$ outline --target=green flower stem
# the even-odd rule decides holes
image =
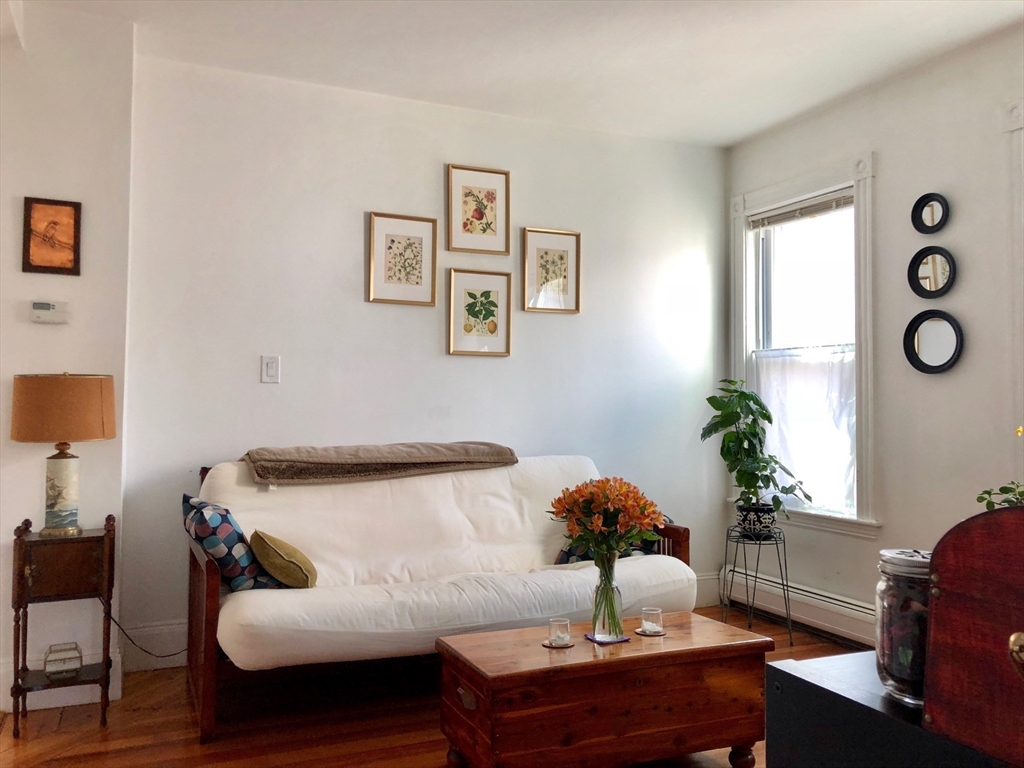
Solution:
[[[606,617],[609,633],[618,638],[623,636],[622,620],[616,602],[614,568],[619,553],[596,552],[593,558],[599,572],[599,581],[595,591],[594,610],[592,624],[595,632],[601,616]]]

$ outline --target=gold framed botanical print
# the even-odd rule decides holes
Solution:
[[[449,326],[448,355],[510,356],[511,288],[511,273],[502,273],[450,268],[449,273]]]
[[[563,313],[580,313],[580,242],[581,236],[579,232],[524,227],[522,240],[523,306],[524,311]]]
[[[496,255],[510,255],[510,172],[506,171],[449,164],[447,168],[447,250],[455,252],[466,252]]]
[[[368,279],[368,301],[373,302],[436,306],[436,219],[371,212],[369,226]]]

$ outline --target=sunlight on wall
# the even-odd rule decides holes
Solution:
[[[654,327],[659,340],[674,358],[688,370],[700,370],[704,368],[712,336],[711,319],[712,290],[710,269],[707,254],[697,251],[687,251],[667,262],[660,271],[654,291],[653,312]]]

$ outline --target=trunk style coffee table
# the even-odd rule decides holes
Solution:
[[[753,768],[752,746],[765,734],[765,653],[774,649],[774,640],[689,613],[665,614],[663,637],[644,637],[634,634],[640,619],[623,620],[630,642],[600,647],[582,637],[591,628],[589,623],[572,624],[572,648],[549,649],[540,645],[547,637],[547,626],[444,637],[435,643],[442,660],[441,728],[449,742],[448,763],[451,768],[584,767],[602,766],[610,768],[730,746],[729,761],[734,768]]]

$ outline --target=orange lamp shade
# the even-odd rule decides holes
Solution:
[[[21,375],[14,376],[11,439],[19,442],[66,443],[113,439],[116,435],[114,385],[113,377],[108,375],[65,374]]]

